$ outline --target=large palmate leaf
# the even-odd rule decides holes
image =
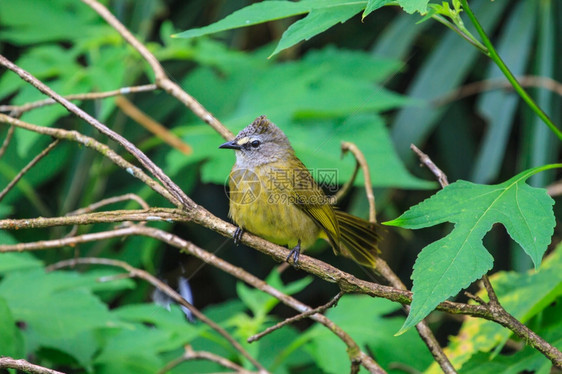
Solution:
[[[298,2],[288,1],[265,1],[253,4],[234,12],[223,19],[205,27],[188,30],[173,36],[180,38],[191,38],[258,24],[270,21],[307,14],[306,16],[292,24],[284,33],[279,43],[272,54],[273,55],[296,44],[301,41],[307,40],[339,23],[343,23],[364,9],[363,18],[373,11],[391,2],[387,0],[352,1],[348,0],[307,0]],[[425,14],[429,0],[400,0],[396,3],[409,13],[419,12]]]
[[[540,171],[562,166],[558,164],[527,170],[505,182],[497,185],[479,185],[464,181],[458,181],[448,186],[430,198],[413,207],[396,219],[385,224],[415,229],[432,226],[450,221],[456,225],[449,235],[425,247],[418,256],[412,276],[413,282],[413,299],[411,311],[402,329],[407,329],[422,320],[438,303],[455,294],[483,275],[492,268],[493,258],[483,245],[482,239],[495,223],[502,223],[511,237],[516,241],[531,258],[537,268],[551,239],[555,222],[552,206],[555,202],[547,195],[546,190],[531,187],[524,182],[531,176]]]

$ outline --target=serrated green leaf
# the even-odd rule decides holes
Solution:
[[[339,23],[343,23],[361,11],[365,7],[363,2],[343,2],[335,6],[318,9],[312,9],[306,17],[293,23],[283,34],[281,39],[272,53],[269,57],[271,57],[279,52],[292,46],[303,40],[307,40]]]
[[[524,171],[506,182],[496,185],[479,185],[464,181],[458,181],[446,187],[430,198],[413,207],[396,219],[385,224],[410,228],[423,228],[450,221],[455,224],[453,231],[446,237],[425,247],[418,256],[412,276],[414,282],[412,307],[402,331],[418,323],[440,302],[453,295],[487,272],[493,266],[493,259],[482,243],[482,239],[495,223],[502,223],[511,237],[515,240],[532,259],[537,268],[551,239],[555,222],[552,207],[554,203],[545,190],[531,187],[524,182],[531,176],[539,171],[562,166],[557,164]]]
[[[205,27],[188,30],[174,35],[175,38],[191,38],[215,33],[219,32],[258,24],[274,20],[281,19],[307,13],[311,10],[311,6],[303,2],[275,1],[265,1],[253,4],[232,13],[223,19]]]
[[[205,27],[188,30],[174,35],[172,37],[183,38],[191,38],[215,33],[219,32],[258,24],[266,22],[309,13],[312,9],[321,9],[348,3],[344,0],[309,0],[296,2],[290,1],[264,1],[253,4],[236,11],[225,17],[225,18]]]
[[[394,0],[369,0],[362,15],[362,20],[366,18],[370,13],[388,4],[395,2]]]
[[[415,12],[418,12],[423,15],[427,12],[427,5],[429,2],[429,0],[398,0],[399,5],[403,8],[406,12],[411,14]]]

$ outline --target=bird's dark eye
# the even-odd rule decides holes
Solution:
[[[258,140],[254,140],[250,143],[253,148],[258,148],[260,145],[262,143]]]

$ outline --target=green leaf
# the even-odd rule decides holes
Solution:
[[[124,321],[134,323],[148,324],[158,329],[168,332],[170,335],[167,341],[164,345],[158,346],[161,351],[181,346],[196,338],[201,332],[202,328],[207,329],[205,325],[195,325],[187,322],[185,315],[177,305],[171,305],[169,310],[155,304],[135,304],[133,305],[127,305],[114,310],[114,314]]]
[[[418,12],[423,15],[427,12],[427,5],[429,2],[429,0],[397,0],[400,5],[406,12],[411,14],[415,12]]]
[[[188,30],[171,36],[179,38],[191,38],[215,33],[219,32],[258,24],[270,21],[289,17],[307,13],[312,9],[314,2],[266,1],[253,4],[234,12],[223,19],[205,27]]]
[[[39,2],[32,0],[18,0],[17,6],[12,6],[11,1],[0,1],[0,14],[2,14],[2,22],[6,27],[0,31],[0,40],[7,41],[17,45],[36,44],[48,41],[65,41],[78,40],[82,38],[89,38],[96,33],[95,25],[102,22],[88,7],[70,0],[59,1]]]
[[[0,331],[2,331],[0,338],[0,350],[2,356],[8,356],[16,358],[23,357],[25,356],[23,336],[17,326],[16,322],[6,301],[0,296]]]
[[[241,282],[237,282],[237,292],[239,297],[252,312],[256,316],[263,317],[273,309],[280,301],[276,298],[260,290],[251,288]],[[285,285],[281,280],[280,273],[275,270],[268,275],[265,281],[270,285],[285,294],[291,295],[300,291],[312,282],[312,277],[305,277]]]
[[[161,347],[166,346],[170,338],[170,332],[145,326],[141,324],[135,324],[126,329],[121,329],[114,334],[110,335],[100,354],[95,359],[96,373],[154,373],[163,367],[165,363],[158,353]]]
[[[363,18],[373,11],[394,1],[387,0],[352,1],[339,0],[310,0],[297,2],[287,1],[264,1],[250,5],[234,12],[222,19],[210,25],[200,28],[188,30],[171,36],[179,38],[192,38],[215,33],[258,24],[266,22],[309,13],[307,16],[291,25],[283,35],[280,42],[270,57],[285,49],[290,47],[303,40],[307,40],[337,24],[344,22],[364,9]],[[430,0],[400,0],[396,2],[408,13],[419,12],[423,15],[427,10],[427,4]]]
[[[25,323],[26,327],[23,333],[26,338],[26,349],[29,353],[42,346],[60,349],[80,360],[85,358],[80,345],[71,344],[72,340],[79,339],[82,333],[98,328],[116,326],[120,325],[119,321],[108,311],[107,306],[91,293],[91,289],[101,287],[101,288],[112,287],[96,281],[94,277],[82,276],[73,272],[58,272],[46,273],[41,269],[8,273],[0,283],[0,295],[6,302],[16,320]]]
[[[421,371],[432,361],[431,356],[415,331],[410,331],[398,337],[392,335],[404,321],[402,316],[385,317],[399,310],[399,305],[383,299],[376,299],[363,295],[344,295],[336,306],[326,311],[326,316],[350,335],[359,346],[367,345],[377,359],[378,363],[388,370],[394,362],[399,362]],[[313,327],[304,333],[303,338],[309,338],[311,343],[306,346],[310,354],[315,358],[315,362],[327,373],[343,373],[349,371],[349,359],[345,352],[345,344],[330,331],[324,327],[319,325]],[[408,355],[404,355],[402,347],[408,347]],[[325,352],[330,352],[329,356]]]
[[[320,9],[312,9],[306,17],[292,24],[283,34],[281,39],[275,49],[269,57],[271,57],[279,52],[292,46],[303,40],[307,40],[339,23],[343,23],[361,11],[364,7],[363,2],[356,3],[354,2],[343,2],[340,4]]]
[[[535,267],[539,266],[541,259],[551,240],[555,223],[552,207],[554,203],[545,190],[531,187],[524,182],[531,176],[540,171],[562,166],[557,164],[524,171],[506,182],[496,185],[479,185],[464,181],[458,181],[446,187],[430,198],[413,207],[396,219],[385,224],[416,229],[451,221],[455,226],[453,231],[446,237],[425,247],[417,258],[412,277],[414,282],[412,308],[401,332],[421,321],[438,303],[455,294],[461,289],[465,288],[492,268],[493,258],[483,246],[482,239],[495,223],[502,223],[509,234],[533,260]]]
[[[4,274],[10,272],[20,270],[25,270],[33,268],[38,268],[42,266],[42,262],[36,258],[29,252],[25,252],[21,253],[4,253],[0,254],[0,274]],[[16,243],[12,240],[8,241],[3,241],[3,232],[0,232],[0,242],[4,244],[12,244]]]
[[[365,9],[362,15],[362,20],[363,20],[372,12],[384,6],[394,2],[394,0],[369,0]]]

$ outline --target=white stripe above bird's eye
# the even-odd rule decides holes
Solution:
[[[241,146],[247,143],[251,140],[250,137],[244,137],[242,138],[237,141],[237,144]]]

